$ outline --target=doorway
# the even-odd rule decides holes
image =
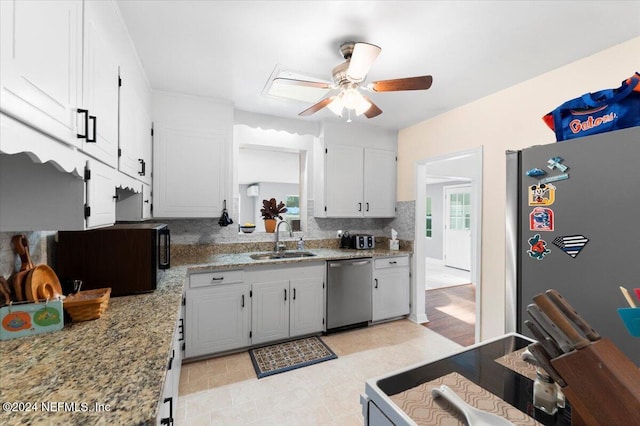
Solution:
[[[416,281],[413,295],[416,306],[415,319],[429,326],[430,321],[435,324],[438,320],[433,312],[444,313],[455,319],[470,324],[469,333],[473,334],[473,342],[480,341],[480,331],[481,265],[480,261],[482,197],[482,147],[474,149],[425,159],[416,163],[416,213],[415,258]],[[443,298],[431,297],[426,289],[427,270],[433,268],[433,260],[440,267],[467,273],[469,278],[465,283],[457,282],[469,286],[464,300],[458,297],[445,296],[446,303],[442,303]],[[444,186],[450,186],[446,203],[445,196],[441,194],[442,208],[428,212],[427,182],[434,181],[446,182]],[[462,235],[448,235],[449,241],[446,249],[444,226],[445,217],[449,223],[454,222],[453,230],[460,231]],[[434,255],[431,249],[439,234],[442,242],[434,244],[440,247],[440,254]],[[441,214],[443,223],[441,228],[437,225],[436,210]],[[447,250],[447,264],[456,265],[456,269],[445,265],[445,254]],[[468,241],[461,241],[465,235]],[[428,316],[431,311],[433,320]]]

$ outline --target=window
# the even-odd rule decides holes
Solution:
[[[287,208],[287,212],[285,214],[285,219],[290,222],[294,220],[300,220],[299,195],[287,195],[284,202]]]
[[[426,237],[431,239],[433,230],[432,227],[432,201],[431,197],[428,196],[426,199]]]
[[[470,230],[470,213],[471,211],[470,192],[459,192],[457,193],[451,193],[449,197],[449,229],[454,230]]]

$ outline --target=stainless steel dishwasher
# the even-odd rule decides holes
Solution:
[[[353,259],[327,262],[327,275],[328,279],[327,294],[327,332],[352,327],[367,325],[372,319],[372,258],[359,258]]]

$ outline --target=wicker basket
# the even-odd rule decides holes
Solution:
[[[104,313],[108,306],[111,291],[111,287],[92,290],[84,290],[69,296],[64,300],[63,305],[64,309],[69,313],[73,322],[77,322],[91,320],[99,318]]]

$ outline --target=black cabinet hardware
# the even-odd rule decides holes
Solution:
[[[89,120],[93,123],[92,132],[92,138],[88,137],[89,132],[87,128],[86,133],[87,135],[86,142],[91,143],[95,143],[97,140],[97,120],[96,116],[93,116],[89,115]]]
[[[172,426],[174,424],[173,413],[173,399],[174,398],[170,397],[168,398],[164,398],[163,403],[169,403],[169,417],[165,418],[162,418],[160,422],[161,425],[168,425]]]
[[[244,308],[245,306],[244,293],[241,297],[241,307]]]
[[[140,165],[140,171],[138,172],[139,176],[145,176],[146,174],[146,162],[142,159],[138,159],[138,161]]]
[[[88,110],[78,108],[77,110],[78,114],[84,114],[84,134],[77,133],[77,138],[83,139],[87,139],[88,133]]]
[[[378,287],[378,279],[376,278],[375,280],[374,278],[375,286],[374,288],[377,289]]]

